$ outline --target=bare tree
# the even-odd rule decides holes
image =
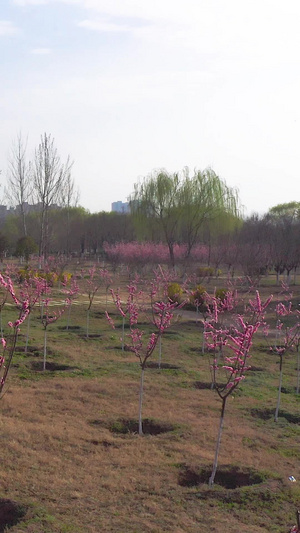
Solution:
[[[79,202],[79,190],[75,190],[75,184],[70,172],[69,171],[64,182],[61,193],[61,204],[64,208],[66,213],[66,240],[65,247],[66,245],[65,251],[68,257],[70,251],[70,213],[72,207],[77,207]]]
[[[8,200],[14,206],[16,206],[21,218],[22,226],[22,235],[27,237],[26,216],[26,204],[32,192],[32,183],[31,164],[27,160],[26,154],[27,148],[27,138],[24,139],[21,132],[19,132],[15,140],[13,141],[9,157],[8,164],[7,186],[5,189],[5,195]]]
[[[45,133],[41,137],[41,141],[35,152],[33,168],[33,178],[35,199],[38,204],[38,208],[40,213],[40,228],[39,251],[40,256],[47,257],[49,250],[49,211],[51,207],[58,203],[60,204],[63,196],[67,180],[70,179],[70,173],[73,164],[68,157],[65,163],[62,163],[54,143],[54,139]]]

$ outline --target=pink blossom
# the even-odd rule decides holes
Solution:
[[[115,327],[114,323],[112,319],[109,315],[107,311],[105,311],[105,314],[108,321],[112,328],[115,329]]]
[[[234,383],[238,383],[242,380],[246,378],[245,377],[243,374],[242,376],[236,377],[234,379]]]

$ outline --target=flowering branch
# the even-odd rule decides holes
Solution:
[[[223,358],[222,364],[220,364],[215,356],[211,367],[213,376],[213,380],[216,391],[222,402],[220,421],[212,473],[209,480],[209,486],[213,485],[217,468],[218,458],[224,421],[226,403],[227,399],[245,378],[245,373],[251,368],[248,364],[249,357],[254,335],[260,327],[264,325],[264,313],[272,298],[272,296],[267,299],[263,304],[257,290],[255,300],[250,300],[246,310],[249,316],[236,315],[236,323],[227,328],[221,329],[217,329],[216,322],[210,322],[209,329],[206,334],[206,338],[211,340],[208,346],[213,347],[214,351],[221,345],[225,347],[227,354]],[[226,380],[226,384],[219,384],[217,381],[217,375],[220,369],[225,372]]]

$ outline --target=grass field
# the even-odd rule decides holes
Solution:
[[[210,386],[209,356],[201,353],[202,329],[192,313],[182,313],[163,337],[162,368],[157,368],[157,351],[145,373],[145,387],[143,412],[145,436],[137,436],[138,399],[140,368],[133,352],[121,350],[121,320],[109,307],[117,327],[113,331],[105,318],[104,294],[93,303],[90,319],[90,338],[85,337],[85,303],[82,298],[72,306],[70,328],[66,330],[67,316],[48,327],[48,370],[42,371],[43,347],[43,332],[37,309],[31,318],[29,351],[24,354],[25,323],[22,329],[12,367],[1,402],[0,430],[1,448],[0,479],[0,497],[16,503],[14,510],[16,523],[9,528],[11,532],[49,533],[124,532],[206,532],[245,533],[286,532],[295,522],[295,510],[300,507],[300,398],[296,393],[296,355],[292,352],[286,356],[279,422],[274,422],[278,380],[278,358],[270,352],[263,338],[258,336],[252,351],[251,369],[240,387],[228,402],[215,487],[209,489],[207,483],[213,460],[220,413],[220,401]],[[3,312],[3,322],[11,319],[14,311],[7,305]],[[300,291],[295,286],[294,294],[295,302]],[[290,482],[289,476],[295,476],[296,482]],[[270,287],[261,290],[269,295]]]

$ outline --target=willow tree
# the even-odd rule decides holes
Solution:
[[[134,192],[130,199],[130,207],[140,233],[144,238],[152,234],[162,235],[169,248],[171,265],[174,265],[174,245],[179,239],[187,244],[187,257],[189,257],[193,247],[199,239],[200,231],[206,223],[227,214],[227,219],[231,223],[238,218],[238,196],[236,190],[228,187],[210,168],[203,171],[195,171],[194,176],[190,178],[188,168],[184,168],[182,172],[171,174],[164,170],[156,171],[135,186]]]
[[[272,218],[275,219],[279,219],[283,217],[293,219],[293,220],[300,219],[300,202],[295,201],[291,201],[291,202],[280,204],[278,204],[269,209],[268,215]]]
[[[181,181],[178,173],[171,174],[164,170],[160,170],[154,172],[141,183],[135,184],[134,191],[130,199],[130,209],[134,218],[139,236],[146,237],[152,234],[157,236],[162,235],[168,246],[172,267],[175,263],[174,252],[174,248],[178,235],[179,218],[181,198],[180,192],[181,186]]]
[[[217,175],[212,169],[208,168],[203,171],[195,171],[194,175],[191,179],[186,175],[181,188],[181,193],[182,197],[181,204],[181,217],[182,233],[187,246],[187,257],[189,257],[194,246],[199,239],[200,232],[205,227],[215,232],[221,221],[222,232],[225,233],[233,229],[239,219],[239,203],[237,190],[229,187]]]

